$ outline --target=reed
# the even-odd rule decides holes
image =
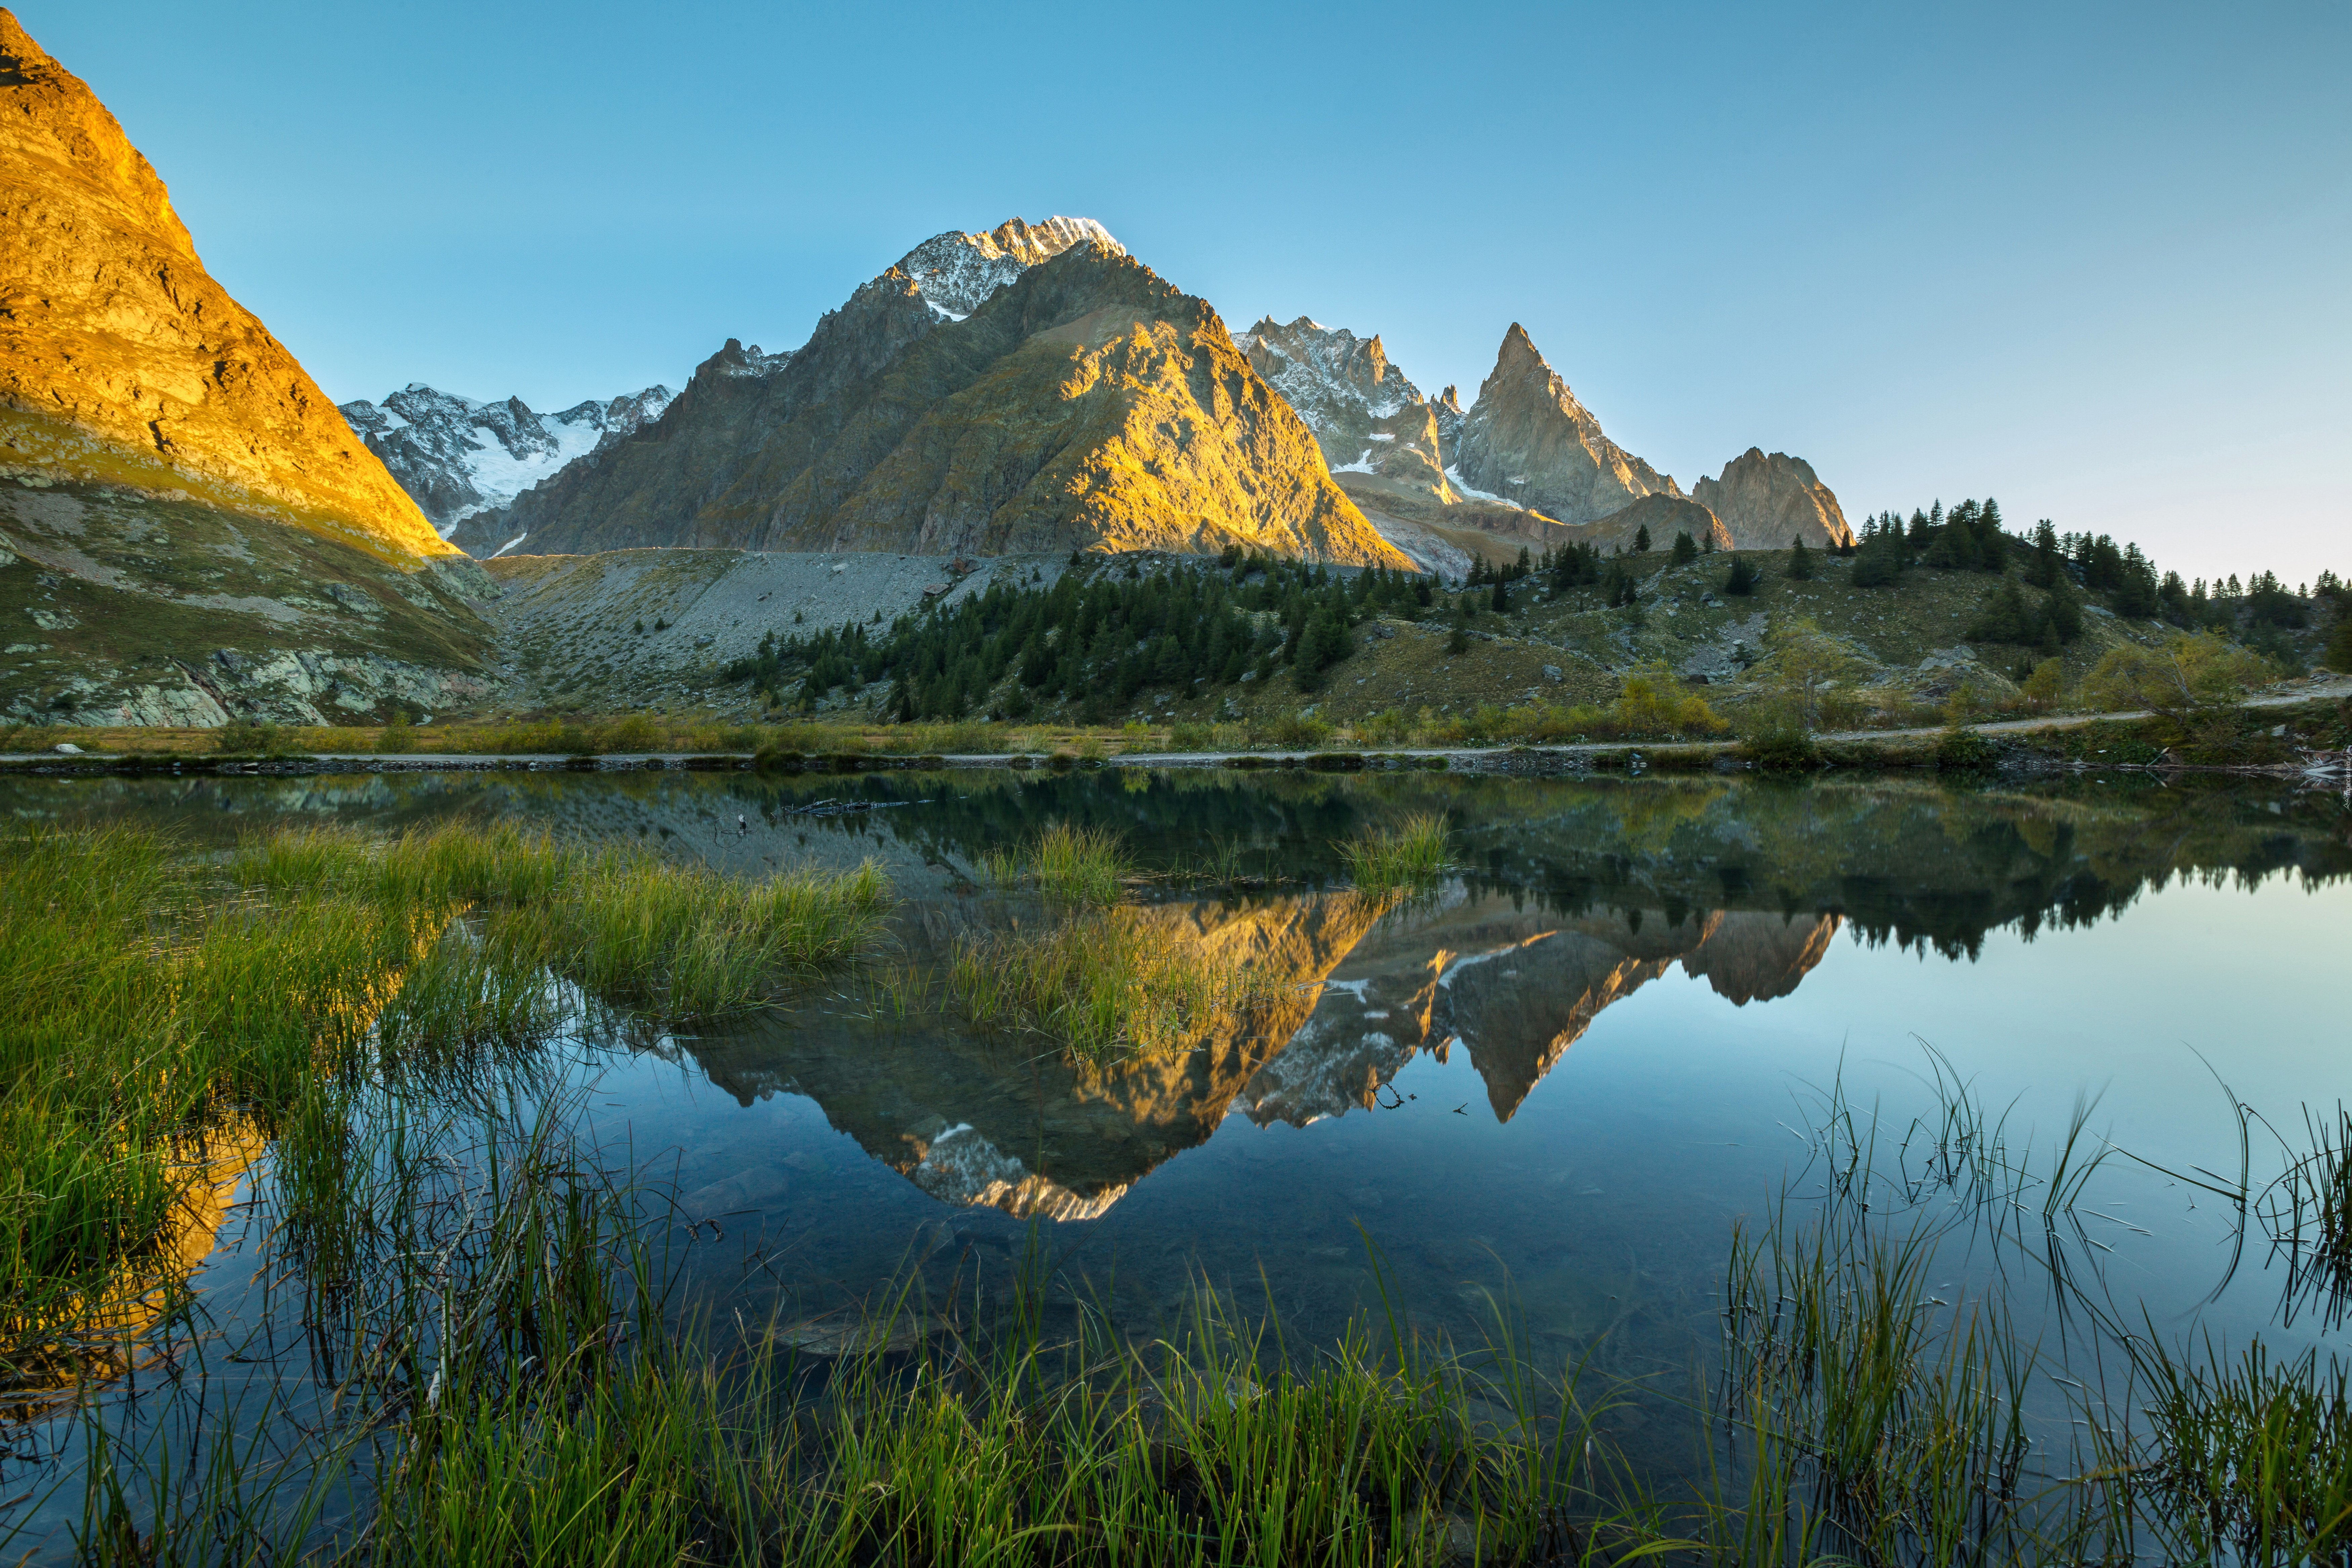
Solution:
[[[47,1385],[56,1367],[83,1356],[89,1334],[154,1316],[123,1305],[170,1291],[184,1216],[205,1211],[217,1163],[205,1150],[225,1127],[276,1137],[323,1117],[318,1085],[369,1073],[450,1086],[497,1057],[526,1055],[560,1026],[568,1005],[550,969],[692,1016],[742,1008],[869,945],[887,908],[887,884],[873,868],[743,883],[631,851],[578,849],[509,827],[452,825],[380,841],[329,828],[255,837],[218,863],[181,853],[158,837],[121,829],[21,833],[0,840],[0,964],[14,990],[0,1026],[0,1392]]]
[[[1444,873],[1448,834],[1442,815],[1416,814],[1393,826],[1370,829],[1338,846],[1356,887],[1366,891],[1384,891],[1426,886]]]
[[[2146,1412],[2147,1429],[2137,1445],[2116,1449],[2112,1469],[2134,1476],[2141,1510],[2168,1561],[2267,1564],[2341,1563],[2352,1554],[2352,1392],[2347,1391],[2347,1371],[2333,1354],[2322,1364],[2316,1347],[2284,1361],[2273,1360],[2258,1340],[2233,1358],[2221,1356],[2208,1341],[2195,1361],[2168,1353],[2151,1337],[2137,1357],[2152,1387]]]
[[[2339,1102],[2329,1114],[2304,1109],[2307,1147],[2289,1150],[2285,1170],[2259,1194],[2254,1206],[2269,1234],[2273,1252],[2284,1256],[2288,1271],[2283,1312],[2290,1321],[2297,1309],[2315,1307],[2327,1329],[2340,1328],[2352,1303],[2352,1114]]]
[[[947,978],[948,995],[966,1017],[982,1027],[1041,1035],[1083,1060],[1102,1064],[1119,1057],[1184,1047],[1273,998],[1263,974],[1238,959],[1225,960],[1184,946],[1127,910],[1086,912],[1039,930],[1013,930],[958,938],[950,949]]]
[[[1035,886],[1045,897],[1062,902],[1103,906],[1118,902],[1134,870],[1118,835],[1108,830],[1055,824],[1018,847],[999,847],[983,852],[979,864],[982,874],[999,887]]]
[[[657,1003],[678,1016],[701,1016],[743,1010],[771,999],[780,984],[852,956],[872,943],[888,905],[887,882],[870,863],[853,871],[790,873],[751,883],[705,868],[614,855],[577,877],[565,895],[504,933],[600,994],[628,1003]]]

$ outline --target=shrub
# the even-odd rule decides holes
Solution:
[[[2108,711],[2146,709],[2179,721],[2198,710],[2235,701],[2248,688],[2272,678],[2273,668],[2262,657],[2210,633],[2174,634],[2156,649],[2126,643],[2108,650],[2084,682],[2084,695],[2090,707]]]
[[[1823,756],[1810,732],[1802,725],[1786,718],[1769,718],[1742,738],[1738,753],[1762,772],[1781,773],[1811,771],[1823,765]]]
[[[1727,727],[1705,700],[1685,689],[1663,661],[1638,666],[1628,677],[1610,713],[1617,728],[1631,732],[1717,732]]]
[[[1319,718],[1300,712],[1276,718],[1268,728],[1269,737],[1278,745],[1323,747],[1334,733],[1334,725]]]
[[[1937,766],[1942,771],[1977,771],[1992,767],[1999,760],[1998,747],[1988,737],[1970,730],[1955,728],[1947,731],[1939,741],[1936,753]]]
[[[2339,611],[2339,617],[2326,648],[2325,662],[2328,668],[2342,672],[2352,672],[2352,608]]]
[[[391,719],[376,735],[374,748],[379,753],[391,754],[405,753],[414,751],[416,743],[415,730],[404,710],[395,709]]]
[[[234,720],[217,729],[213,738],[213,752],[224,755],[257,755],[276,754],[282,749],[278,727],[272,723],[246,720]]]

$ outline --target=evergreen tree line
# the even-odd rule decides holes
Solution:
[[[889,681],[885,716],[907,721],[961,719],[985,707],[993,716],[1019,720],[1041,701],[1070,700],[1098,719],[1151,688],[1185,693],[1292,669],[1301,690],[1318,689],[1328,669],[1355,651],[1354,626],[1376,616],[1417,619],[1435,603],[1428,576],[1378,568],[1349,575],[1258,554],[1229,551],[1214,563],[1182,563],[1146,574],[1131,562],[1123,570],[1087,570],[1078,562],[1052,586],[999,583],[950,606],[936,605],[898,618],[885,632],[855,624],[806,635],[764,635],[755,655],[727,667],[726,679],[749,681],[773,700],[808,707],[841,687]],[[1008,674],[1015,678],[1009,693],[997,695]]]

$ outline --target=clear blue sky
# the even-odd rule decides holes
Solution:
[[[801,342],[818,315],[929,234],[1062,212],[1098,217],[1149,265],[1241,326],[1267,311],[1377,332],[1418,383],[1474,392],[1517,319],[1618,440],[1688,484],[1752,444],[1809,458],[1853,513],[1993,493],[2011,520],[2114,531],[2188,574],[2352,572],[2352,5],[2341,0],[2011,5],[999,5],[154,4],[150,0],[16,0],[26,28],[100,93],[163,174],[213,272],[289,344],[336,399],[380,395],[412,380],[548,408],[683,376],[729,335],[773,349]]]

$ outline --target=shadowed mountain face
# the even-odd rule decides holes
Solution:
[[[700,367],[679,399],[653,426],[521,496],[488,531],[523,536],[531,554],[679,543],[788,550],[991,554],[1090,548],[1213,552],[1231,544],[1331,563],[1409,566],[1331,479],[1310,432],[1240,354],[1213,310],[1088,236],[1040,264],[1026,267],[961,319],[927,297],[922,282],[894,267],[822,321],[808,344],[777,363],[730,346]]]
[[[362,400],[342,404],[339,410],[404,488],[445,532],[478,513],[499,507],[579,457],[626,437],[661,413],[674,395],[660,385],[606,400],[588,400],[559,413],[537,414],[517,397],[484,404],[414,383],[378,404]]]

